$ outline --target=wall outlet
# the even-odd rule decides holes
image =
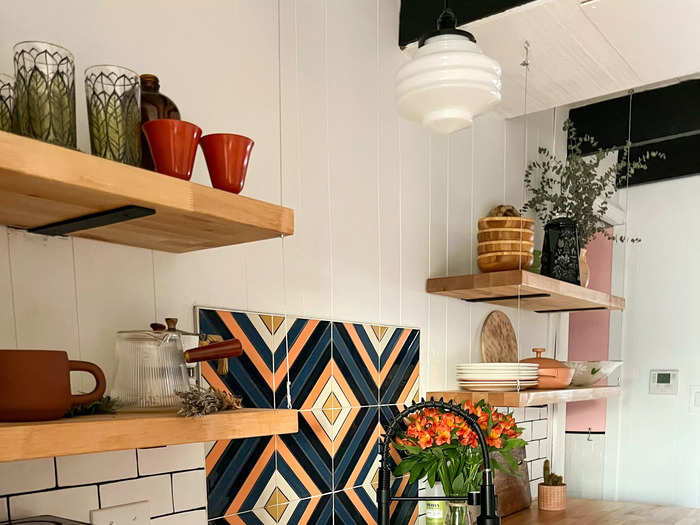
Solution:
[[[133,503],[99,509],[90,511],[91,525],[146,525],[150,524],[150,510],[148,501],[142,501]]]

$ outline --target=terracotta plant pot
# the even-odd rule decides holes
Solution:
[[[63,417],[72,405],[88,404],[97,401],[104,395],[106,384],[104,373],[97,365],[88,362],[68,360],[67,352],[60,351],[27,350],[0,350],[0,421],[34,421],[56,419]],[[70,371],[84,371],[94,375],[96,382],[95,389],[88,394],[71,395]]]
[[[219,133],[221,134],[210,134],[202,137],[200,144],[204,153],[208,169],[213,187],[238,194],[242,191],[244,184],[251,152],[255,142],[247,137],[239,135]]]
[[[189,122],[171,119],[158,119],[146,122],[142,128],[148,142],[152,158],[157,172],[185,180],[190,180],[192,172],[197,149],[202,131],[198,126]]]
[[[554,486],[555,485],[546,485],[541,482],[538,486],[538,509],[546,511],[561,511],[566,509],[567,495],[566,488],[566,484]]]

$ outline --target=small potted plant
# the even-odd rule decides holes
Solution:
[[[608,210],[610,200],[617,190],[618,185],[626,183],[637,170],[647,170],[649,159],[666,157],[657,151],[646,151],[634,160],[630,158],[631,142],[619,150],[618,160],[605,169],[603,161],[612,150],[598,149],[597,141],[589,135],[579,136],[571,121],[567,120],[562,127],[567,136],[567,156],[565,160],[558,159],[547,147],[538,147],[538,158],[529,164],[523,178],[530,199],[523,205],[523,211],[533,211],[545,226],[545,240],[542,252],[541,274],[587,287],[587,274],[585,279],[580,279],[579,260],[585,268],[585,255],[588,244],[600,233],[609,239],[624,242],[626,238],[613,236],[609,230],[610,226],[602,218]],[[583,155],[584,145],[589,145],[596,153]],[[629,242],[640,242],[640,238],[631,238]]]
[[[547,458],[544,463],[544,481],[538,485],[538,506],[540,510],[549,511],[560,511],[566,509],[566,486],[563,482],[562,476],[551,473],[550,462]]]
[[[469,493],[480,490],[482,463],[482,457],[476,434],[461,417],[430,407],[409,416],[406,431],[397,433],[394,447],[406,454],[394,470],[394,475],[401,476],[410,472],[410,484],[426,477],[431,489],[439,480],[447,497],[464,498],[459,501],[448,501],[444,525],[470,525],[477,517],[469,508]],[[493,467],[514,476],[518,476],[518,464],[512,454],[514,450],[525,446],[526,442],[519,438],[522,432],[516,425],[512,415],[500,413],[482,400],[475,405],[471,402],[464,403],[465,410],[478,418],[478,422],[485,435]]]

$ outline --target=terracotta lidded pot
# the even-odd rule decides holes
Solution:
[[[569,386],[573,377],[575,370],[566,366],[564,363],[554,359],[542,357],[545,350],[544,348],[532,348],[537,357],[522,359],[521,363],[534,363],[539,364],[538,375],[538,389],[556,389],[565,388]]]

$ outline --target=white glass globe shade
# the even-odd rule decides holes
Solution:
[[[420,123],[438,133],[447,134],[471,126],[474,116],[486,111],[501,101],[501,68],[496,61],[484,55],[479,47],[465,36],[456,34],[444,34],[429,38],[417,51],[413,59],[400,68],[396,78],[396,97],[399,113],[407,119]]]

